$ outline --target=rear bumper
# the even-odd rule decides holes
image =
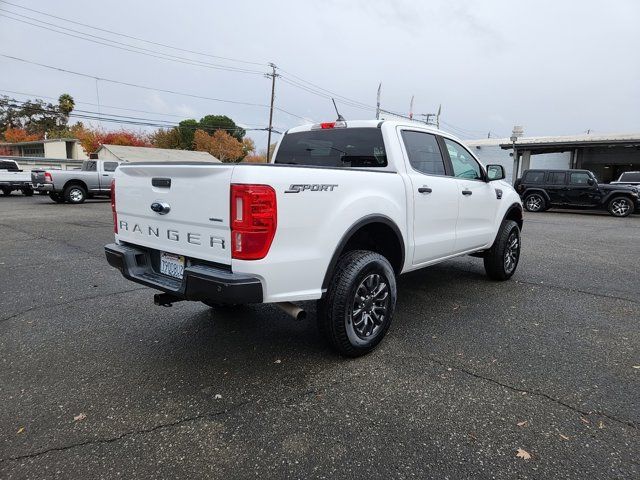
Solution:
[[[36,183],[38,184],[33,184],[33,187],[35,191],[41,192],[45,192],[49,193],[54,191],[54,185],[52,184],[44,184]]]
[[[158,273],[153,270],[151,259],[148,251],[125,245],[109,244],[104,247],[108,263],[119,270],[125,278],[143,285],[160,290],[180,299],[206,302],[235,304],[262,303],[263,299],[262,282],[257,278],[249,275],[233,273],[222,269],[204,265],[193,265],[185,267],[183,279],[172,278]]]

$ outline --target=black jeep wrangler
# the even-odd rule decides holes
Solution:
[[[522,177],[516,181],[515,188],[523,200],[525,208],[531,212],[537,212],[544,211],[552,207],[604,209],[608,210],[611,215],[618,217],[626,217],[640,207],[638,188],[629,186],[606,184],[599,184],[593,173],[587,170],[554,170],[532,169],[524,171]]]

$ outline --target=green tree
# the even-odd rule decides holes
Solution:
[[[217,130],[222,130],[234,137],[239,141],[242,141],[246,133],[244,129],[236,125],[236,123],[230,118],[224,115],[205,115],[198,123],[198,127],[210,134],[212,134]]]
[[[193,150],[193,145],[195,130],[198,129],[198,122],[194,119],[188,119],[180,122],[178,127],[178,131],[180,138],[180,149]]]
[[[4,134],[8,128],[24,129],[28,134],[42,137],[46,134],[55,136],[66,129],[69,116],[75,105],[73,98],[68,94],[62,94],[59,98],[58,106],[39,99],[29,100],[22,102],[5,96],[0,99],[0,133]]]

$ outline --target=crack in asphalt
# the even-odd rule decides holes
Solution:
[[[618,418],[605,412],[596,410],[583,410],[573,405],[567,403],[546,393],[536,390],[532,390],[514,386],[486,376],[477,373],[458,365],[449,365],[438,359],[430,356],[431,360],[442,367],[462,372],[477,379],[485,381],[519,393],[523,393],[544,398],[584,416],[596,415],[604,417],[619,424],[631,427],[637,430],[639,427],[635,422]]]
[[[138,287],[136,288],[103,294],[100,294],[72,299],[56,303],[50,303],[33,306],[21,311],[4,318],[0,318],[0,324],[13,319],[30,312],[33,311],[66,305],[87,300],[90,300],[98,298],[103,298],[116,295],[137,291],[146,289],[148,287]]]
[[[252,400],[246,400],[232,405],[220,411],[207,412],[156,425],[152,427],[126,431],[112,437],[92,439],[61,446],[59,447],[53,447],[27,454],[0,459],[0,464],[11,461],[15,461],[34,458],[53,452],[60,452],[89,445],[96,445],[113,443],[128,437],[140,434],[146,434],[165,429],[173,428],[184,424],[201,420],[213,418],[231,413],[238,410],[247,405],[260,402],[260,398]],[[322,390],[336,385],[341,382],[334,381],[329,385],[325,387],[320,386],[314,389],[309,389],[275,403],[276,404],[287,406],[293,400],[299,400],[308,396],[316,394]]]
[[[53,447],[28,454],[21,455],[0,459],[0,464],[10,461],[29,459],[47,454],[53,452],[60,452],[79,447],[90,445],[105,444],[112,443],[137,434],[145,434],[164,429],[179,426],[183,424],[207,418],[212,418],[232,412],[251,402],[245,401],[233,405],[223,410],[214,412],[209,412],[179,419],[168,423],[156,425],[152,427],[127,431],[113,437],[92,439],[81,442],[74,443],[58,447]]]
[[[614,295],[602,293],[597,293],[579,289],[552,284],[534,282],[514,279],[513,282],[537,286],[566,291],[574,293],[579,293],[593,296],[597,297],[604,298],[619,300],[637,304],[640,304],[640,301],[634,300],[629,298],[616,296]]]

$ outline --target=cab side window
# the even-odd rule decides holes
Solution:
[[[463,146],[453,141],[443,137],[453,168],[453,173],[456,178],[475,180],[482,180],[483,178],[482,170],[479,164]]]
[[[429,133],[405,130],[402,134],[403,139],[411,166],[416,170],[424,174],[441,175],[445,175],[445,170],[444,161],[436,137]]]
[[[104,162],[103,167],[105,172],[114,172],[118,166],[118,162]]]
[[[587,173],[581,172],[577,172],[575,173],[571,173],[570,176],[570,183],[573,185],[588,185],[588,181],[590,177]]]
[[[565,173],[563,172],[550,172],[549,175],[549,179],[548,183],[551,185],[564,185],[565,183]]]

